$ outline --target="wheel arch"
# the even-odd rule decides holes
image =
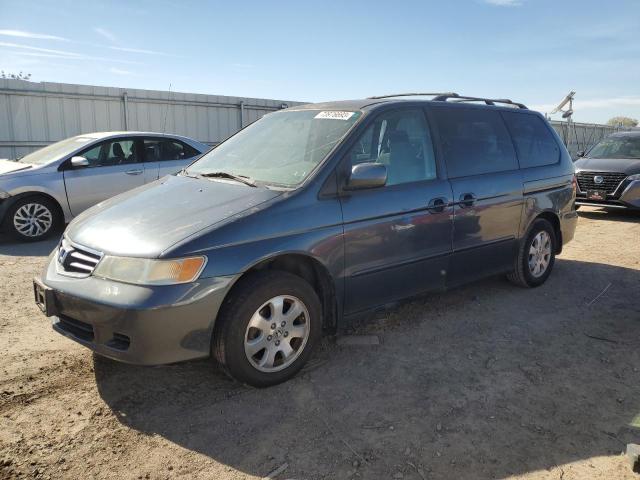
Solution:
[[[562,239],[562,233],[559,216],[556,212],[550,210],[546,210],[533,217],[528,226],[526,231],[528,231],[532,224],[538,219],[544,219],[548,221],[553,227],[556,238],[556,249],[555,254],[560,254],[562,251],[563,242]]]
[[[227,297],[232,293],[241,279],[254,272],[268,270],[277,270],[294,274],[308,282],[316,292],[321,302],[324,330],[334,333],[337,327],[338,309],[335,282],[326,266],[318,259],[306,253],[296,252],[285,252],[276,254],[260,260],[246,268],[243,272],[235,281],[226,296]]]

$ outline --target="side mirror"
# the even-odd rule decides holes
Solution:
[[[346,188],[352,190],[375,188],[384,186],[387,181],[387,169],[385,165],[378,163],[362,163],[353,166]]]
[[[90,166],[89,165],[89,161],[84,157],[80,156],[75,156],[71,158],[71,165],[73,168]]]
[[[581,158],[584,157],[585,153],[585,151],[583,150],[581,150],[577,152],[577,158]]]

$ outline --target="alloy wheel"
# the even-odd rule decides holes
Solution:
[[[541,277],[547,270],[551,259],[551,238],[547,231],[542,230],[534,237],[530,246],[528,258],[528,262],[530,273],[537,278]]]
[[[53,214],[46,206],[39,203],[27,203],[18,208],[13,217],[13,224],[16,231],[26,237],[40,237],[47,233],[53,225]]]
[[[276,372],[284,369],[291,365],[300,355],[304,349],[310,334],[310,320],[308,310],[302,301],[294,296],[281,295],[272,298],[260,306],[252,316],[247,327],[245,334],[244,346],[246,357],[254,368],[267,373]]]

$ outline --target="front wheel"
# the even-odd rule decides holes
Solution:
[[[43,197],[36,196],[23,198],[19,200],[13,205],[9,209],[6,221],[9,232],[17,239],[30,242],[42,240],[51,235],[62,224],[62,218],[58,208],[51,200]]]
[[[514,271],[508,275],[508,279],[517,285],[524,287],[536,287],[542,285],[550,275],[555,261],[556,243],[556,238],[555,231],[550,222],[544,219],[537,219],[532,224],[526,236],[520,246],[517,257],[515,260]]]
[[[225,302],[217,319],[212,346],[213,355],[228,374],[241,382],[258,387],[266,387],[280,383],[292,377],[303,367],[320,338],[322,330],[322,314],[320,301],[313,288],[302,278],[286,272],[268,271],[253,273],[242,279]]]

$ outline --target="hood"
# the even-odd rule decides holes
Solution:
[[[611,159],[589,158],[584,157],[577,160],[574,164],[577,170],[582,170],[604,172],[611,172],[624,173],[628,175],[640,173],[640,159]]]
[[[6,160],[4,159],[0,159],[0,175],[3,174],[28,169],[32,167],[32,165],[15,161]]]
[[[283,193],[260,187],[255,188],[238,183],[206,179],[197,179],[184,176],[170,176],[117,196],[95,206],[78,216],[68,227],[65,235],[73,242],[108,254],[154,258],[180,241],[206,228],[221,222],[278,196]]]

